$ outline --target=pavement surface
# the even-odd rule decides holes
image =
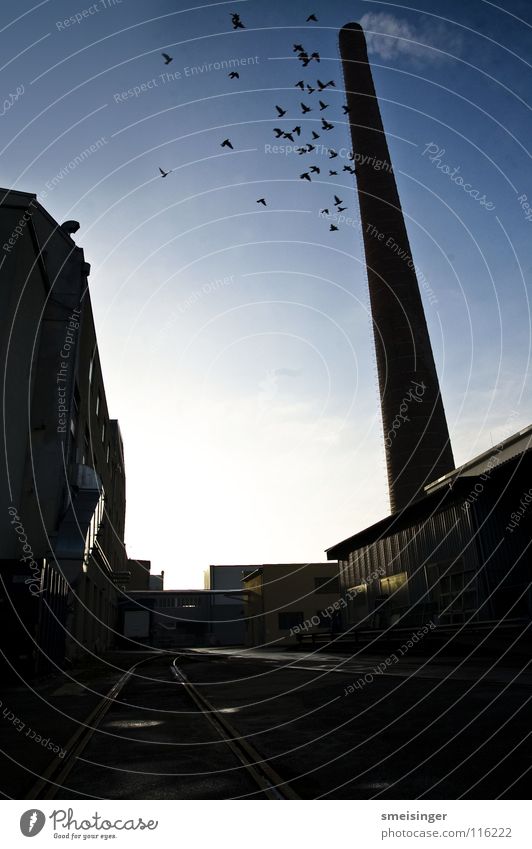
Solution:
[[[496,662],[488,657],[425,657],[421,654],[392,658],[392,653],[340,655],[329,652],[206,649],[178,651],[142,665],[107,712],[60,789],[57,798],[184,798],[196,799],[263,798],[256,784],[171,673],[171,658],[211,704],[300,797],[352,799],[527,798],[530,761],[530,705],[532,677],[530,662],[523,653]],[[1,701],[26,725],[19,731],[14,720],[0,715],[1,790],[7,798],[22,798],[55,754],[26,732],[28,727],[57,746],[65,746],[73,733],[124,671],[147,654],[115,653],[89,668],[35,683],[33,692],[24,683],[8,689]]]

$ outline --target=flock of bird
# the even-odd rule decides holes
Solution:
[[[302,79],[295,83],[295,87],[310,96],[317,92],[322,95],[327,89],[336,88],[336,84],[333,79],[326,82],[317,79],[314,86]],[[293,50],[304,69],[313,62],[320,63],[320,55],[317,51],[310,53],[300,43],[293,44]],[[276,139],[286,140],[295,144],[295,137],[300,138],[302,134],[302,127],[298,124],[290,130],[284,130],[280,127],[274,127],[273,131]],[[316,149],[315,142],[322,136],[316,130],[312,130],[311,139],[295,149],[299,156],[312,154]],[[321,171],[320,167],[313,164],[299,175],[300,179],[307,182],[312,182],[312,175],[319,175]],[[322,133],[329,133],[335,129],[335,125],[321,115],[321,123],[319,128]],[[232,13],[231,18],[233,30],[246,29],[238,13]],[[336,212],[343,212],[348,208],[343,205],[343,200],[334,194],[333,202]],[[302,116],[314,111],[313,107],[301,101],[299,105]],[[318,112],[323,114],[331,105],[318,97]],[[277,118],[283,119],[288,115],[288,110],[276,104]],[[223,149],[235,150],[230,138],[226,138],[219,144]],[[338,153],[332,148],[326,148],[330,162],[338,157]],[[343,168],[343,172],[356,173],[355,168],[347,163]],[[169,64],[174,59],[166,53],[161,53],[165,64]],[[239,79],[240,75],[235,70],[227,75],[232,80]],[[317,22],[318,18],[314,13],[307,17],[307,23]],[[265,197],[258,198],[256,203],[265,207],[268,205]],[[161,177],[165,178],[171,172],[159,167]],[[320,209],[320,215],[330,216],[329,208]],[[328,168],[329,176],[338,176],[338,170]],[[347,105],[342,105],[343,115],[349,114],[349,109]],[[331,232],[338,231],[339,227],[332,223],[329,228]],[[351,152],[349,158],[352,162],[354,158]]]

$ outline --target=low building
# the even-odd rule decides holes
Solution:
[[[182,646],[195,647],[208,647],[226,645],[223,641],[225,621],[219,618],[219,611],[223,610],[225,593],[221,591],[201,590],[158,590],[132,591],[122,597],[120,603],[122,618],[123,647],[134,649],[145,644],[157,648],[170,648]],[[243,606],[244,591],[240,590],[240,606]],[[218,598],[222,600],[222,606],[217,605]]]
[[[247,592],[245,597],[246,645],[268,647],[297,643],[298,634],[315,629],[325,632],[335,630],[338,624],[339,594],[338,564],[329,562],[319,563],[269,564],[254,567],[246,567],[247,574],[243,579],[243,586]]]
[[[213,603],[216,607],[216,621],[215,636],[221,645],[244,645],[246,633],[245,620],[245,611],[243,603],[242,591],[244,588],[243,579],[256,568],[231,564],[211,564],[205,587],[215,591],[226,591],[213,596]]]
[[[127,572],[129,573],[124,583],[123,589],[127,592],[134,590],[147,590],[149,587],[151,564],[151,560],[144,560],[128,558],[127,565]]]
[[[113,642],[117,621],[116,580],[125,573],[126,557],[124,545],[125,483],[123,447],[118,421],[109,418],[88,285],[90,267],[72,237],[80,225],[72,220],[59,226],[32,194],[0,190],[0,242],[2,246],[0,300],[0,368],[4,403],[0,443],[0,620],[0,644],[15,664],[30,669],[102,651]]]
[[[345,602],[342,625],[345,630],[364,628],[384,629],[393,626],[414,626],[432,621],[441,627],[458,628],[471,624],[488,628],[500,623],[529,624],[532,613],[530,574],[532,530],[532,427],[528,427],[428,486],[423,498],[328,549],[327,556],[340,562],[340,592]]]

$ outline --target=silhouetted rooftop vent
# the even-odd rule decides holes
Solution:
[[[62,223],[61,228],[64,232],[70,235],[76,232],[80,229],[80,225],[78,221],[74,220],[69,220]]]

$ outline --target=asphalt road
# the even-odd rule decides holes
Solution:
[[[523,655],[497,663],[487,658],[430,658],[407,656],[396,661],[385,655],[348,657],[324,653],[231,650],[184,652],[177,661],[182,671],[215,708],[300,797],[352,799],[381,798],[527,798],[530,758],[530,702],[532,675]],[[58,798],[220,799],[265,798],[245,769],[171,673],[171,655],[140,667],[108,711],[57,794]],[[4,741],[11,741],[10,758],[2,762],[1,784],[4,795],[17,799],[46,761],[40,747],[28,742],[17,753],[17,732],[11,728],[7,739],[5,722],[0,728]],[[89,675],[77,691],[75,683],[50,689],[48,703],[69,706],[70,718],[51,728],[63,743],[83,714],[83,693]],[[86,709],[96,703],[113,677],[111,668],[99,671],[99,685],[85,702]],[[127,656],[115,668],[128,668],[139,657]]]

